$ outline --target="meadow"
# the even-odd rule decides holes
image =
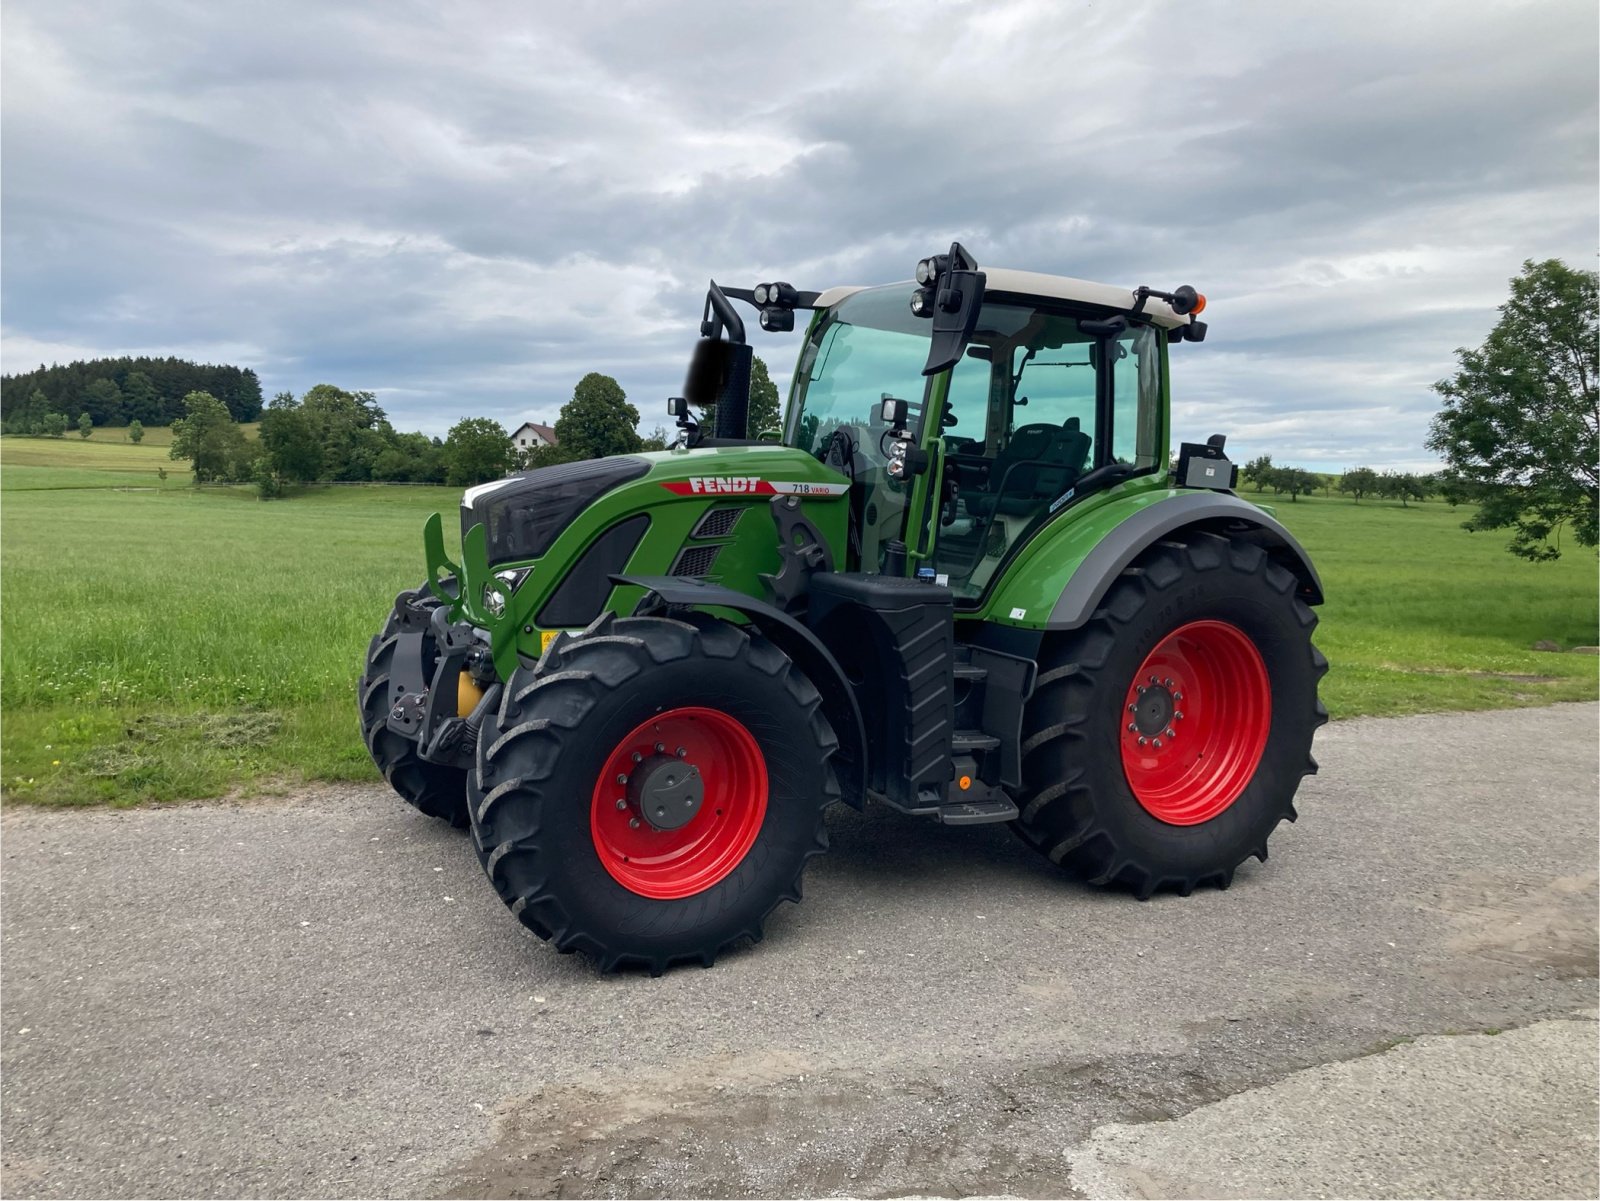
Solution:
[[[455,511],[455,490],[414,486],[339,487],[263,503],[250,488],[192,488],[162,445],[74,439],[0,439],[0,776],[7,801],[56,804],[131,803],[278,790],[299,782],[377,779],[357,733],[352,697],[364,650],[397,591],[422,579],[421,524],[429,513]],[[1461,531],[1464,513],[1436,502],[1411,506],[1305,497],[1276,509],[1317,560],[1328,594],[1317,639],[1333,664],[1322,693],[1335,717],[1522,705],[1595,698],[1600,661],[1595,656],[1533,652],[1533,641],[1593,645],[1600,616],[1595,553],[1574,547],[1555,564],[1526,564],[1503,551],[1504,536]]]

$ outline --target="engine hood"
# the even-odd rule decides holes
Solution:
[[[489,565],[540,558],[579,512],[606,492],[648,473],[651,463],[641,456],[619,456],[600,460],[586,460],[535,469],[469,489],[464,493],[461,506],[462,537],[476,524],[484,524]]]

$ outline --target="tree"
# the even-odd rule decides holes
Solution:
[[[130,423],[128,429],[128,436],[131,441],[136,444],[141,442],[144,435],[144,427],[142,423],[139,419],[135,418]]]
[[[447,484],[463,487],[499,478],[507,473],[515,460],[515,450],[509,435],[497,422],[487,418],[469,418],[461,421],[451,428],[444,444],[444,456],[447,467]]]
[[[1511,284],[1511,296],[1500,309],[1501,318],[1480,348],[1456,350],[1459,368],[1454,376],[1433,385],[1445,404],[1432,423],[1426,445],[1447,460],[1442,486],[1448,497],[1456,484],[1479,488],[1479,510],[1463,525],[1467,530],[1513,529],[1509,551],[1531,561],[1559,558],[1559,531],[1568,526],[1581,546],[1597,544],[1597,507],[1600,503],[1600,359],[1596,272],[1572,269],[1558,260],[1528,261]]]
[[[47,435],[53,437],[62,437],[68,427],[68,419],[65,413],[57,411],[50,411],[44,415],[41,424],[42,431]]]
[[[307,391],[300,403],[321,452],[321,478],[343,481],[359,481],[373,478],[373,467],[393,432],[373,393],[364,391],[349,392],[328,384],[319,384]]]
[[[132,422],[151,423],[159,421],[162,413],[162,399],[148,375],[142,371],[132,371],[125,378],[122,389],[122,406],[124,415]]]
[[[777,388],[771,379],[766,364],[758,357],[754,357],[751,371],[751,387],[747,426],[748,436],[755,438],[769,432],[781,432],[782,419]]]
[[[643,438],[641,442],[641,449],[645,451],[662,451],[667,449],[676,438],[675,434],[670,436],[664,426],[657,424],[649,435]]]
[[[112,379],[98,378],[89,383],[81,395],[82,410],[89,414],[93,423],[97,425],[115,425],[123,421],[123,396],[116,383]]]
[[[88,439],[92,434],[94,423],[88,412],[82,412],[79,417],[76,423],[81,439]]]
[[[1307,470],[1296,467],[1273,468],[1271,483],[1276,492],[1287,492],[1292,503],[1296,503],[1298,496],[1303,493],[1313,493],[1320,482],[1317,476]]]
[[[196,391],[182,398],[187,415],[173,423],[173,438],[168,458],[190,460],[195,482],[201,483],[232,478],[239,465],[240,453],[246,439],[222,402],[209,393]]]
[[[1378,474],[1369,467],[1359,467],[1345,472],[1339,481],[1338,488],[1340,492],[1352,495],[1355,502],[1359,503],[1363,496],[1370,495],[1377,491]]]
[[[1262,455],[1246,464],[1241,471],[1242,477],[1253,483],[1258,493],[1270,484],[1273,471],[1272,459],[1270,455]]]
[[[1406,472],[1386,471],[1378,478],[1376,491],[1385,499],[1399,499],[1403,507],[1408,507],[1407,503],[1408,499],[1422,500],[1425,496],[1416,475]]]
[[[636,429],[640,416],[635,406],[627,403],[625,393],[616,380],[603,374],[591,372],[580,380],[571,399],[562,407],[555,426],[561,459],[567,461],[598,458],[636,452],[642,447]]]
[[[318,479],[322,466],[322,446],[311,419],[291,393],[284,392],[275,395],[261,418],[259,438],[267,468],[278,481],[309,482]]]

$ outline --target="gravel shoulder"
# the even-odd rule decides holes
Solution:
[[[1232,890],[1138,902],[1068,880],[999,829],[926,826],[882,811],[834,811],[831,849],[808,874],[806,902],[775,914],[764,943],[727,955],[714,970],[606,977],[525,935],[488,889],[466,842],[374,787],[325,790],[282,801],[116,811],[6,810],[0,818],[0,1052],[3,1192],[11,1196],[948,1195],[1425,1194],[1594,1195],[1571,1152],[1595,1131],[1592,1009],[1596,1006],[1597,705],[1336,723],[1317,738],[1323,773],[1303,788],[1299,823],[1279,831],[1269,862],[1242,869]],[[1280,1112],[1314,1096],[1329,1107],[1323,1160],[1302,1152],[1310,1137],[1262,1139],[1256,1176],[1226,1176],[1219,1133],[1239,1105]],[[1544,1072],[1553,1107],[1533,1106],[1530,1072]],[[1387,1095],[1404,1118],[1383,1119],[1372,1098]],[[1471,1127],[1465,1118],[1499,1108],[1505,1121]],[[1362,1165],[1341,1177],[1327,1167],[1341,1155]]]

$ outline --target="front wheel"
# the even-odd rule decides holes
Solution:
[[[680,960],[710,965],[723,948],[743,938],[760,939],[765,918],[783,899],[798,901],[804,864],[827,846],[822,810],[840,794],[828,762],[837,744],[815,688],[777,647],[759,635],[726,623],[606,617],[578,638],[555,641],[535,668],[518,670],[504,689],[500,711],[485,724],[468,790],[473,836],[486,872],[501,898],[527,927],[563,951],[584,950],[607,971],[631,962],[658,974]]]
[[[402,603],[434,608],[440,603],[425,585],[400,594],[380,633],[371,640],[356,691],[363,739],[375,765],[402,799],[421,812],[461,829],[467,825],[465,790],[467,773],[461,769],[422,760],[413,741],[387,728],[387,717],[391,667],[399,635],[398,612]],[[438,657],[431,633],[425,640],[425,662],[430,674]]]
[[[1238,865],[1253,855],[1265,861],[1268,837],[1282,820],[1296,818],[1293,799],[1301,779],[1317,769],[1310,753],[1314,730],[1328,719],[1316,691],[1328,663],[1311,642],[1316,616],[1296,594],[1295,577],[1254,544],[1190,530],[1147,552],[1116,581],[1088,624],[1048,646],[1024,722],[1024,798],[1015,829],[1033,848],[1098,884],[1121,884],[1144,898],[1165,887],[1186,895],[1203,882],[1227,888]]]

